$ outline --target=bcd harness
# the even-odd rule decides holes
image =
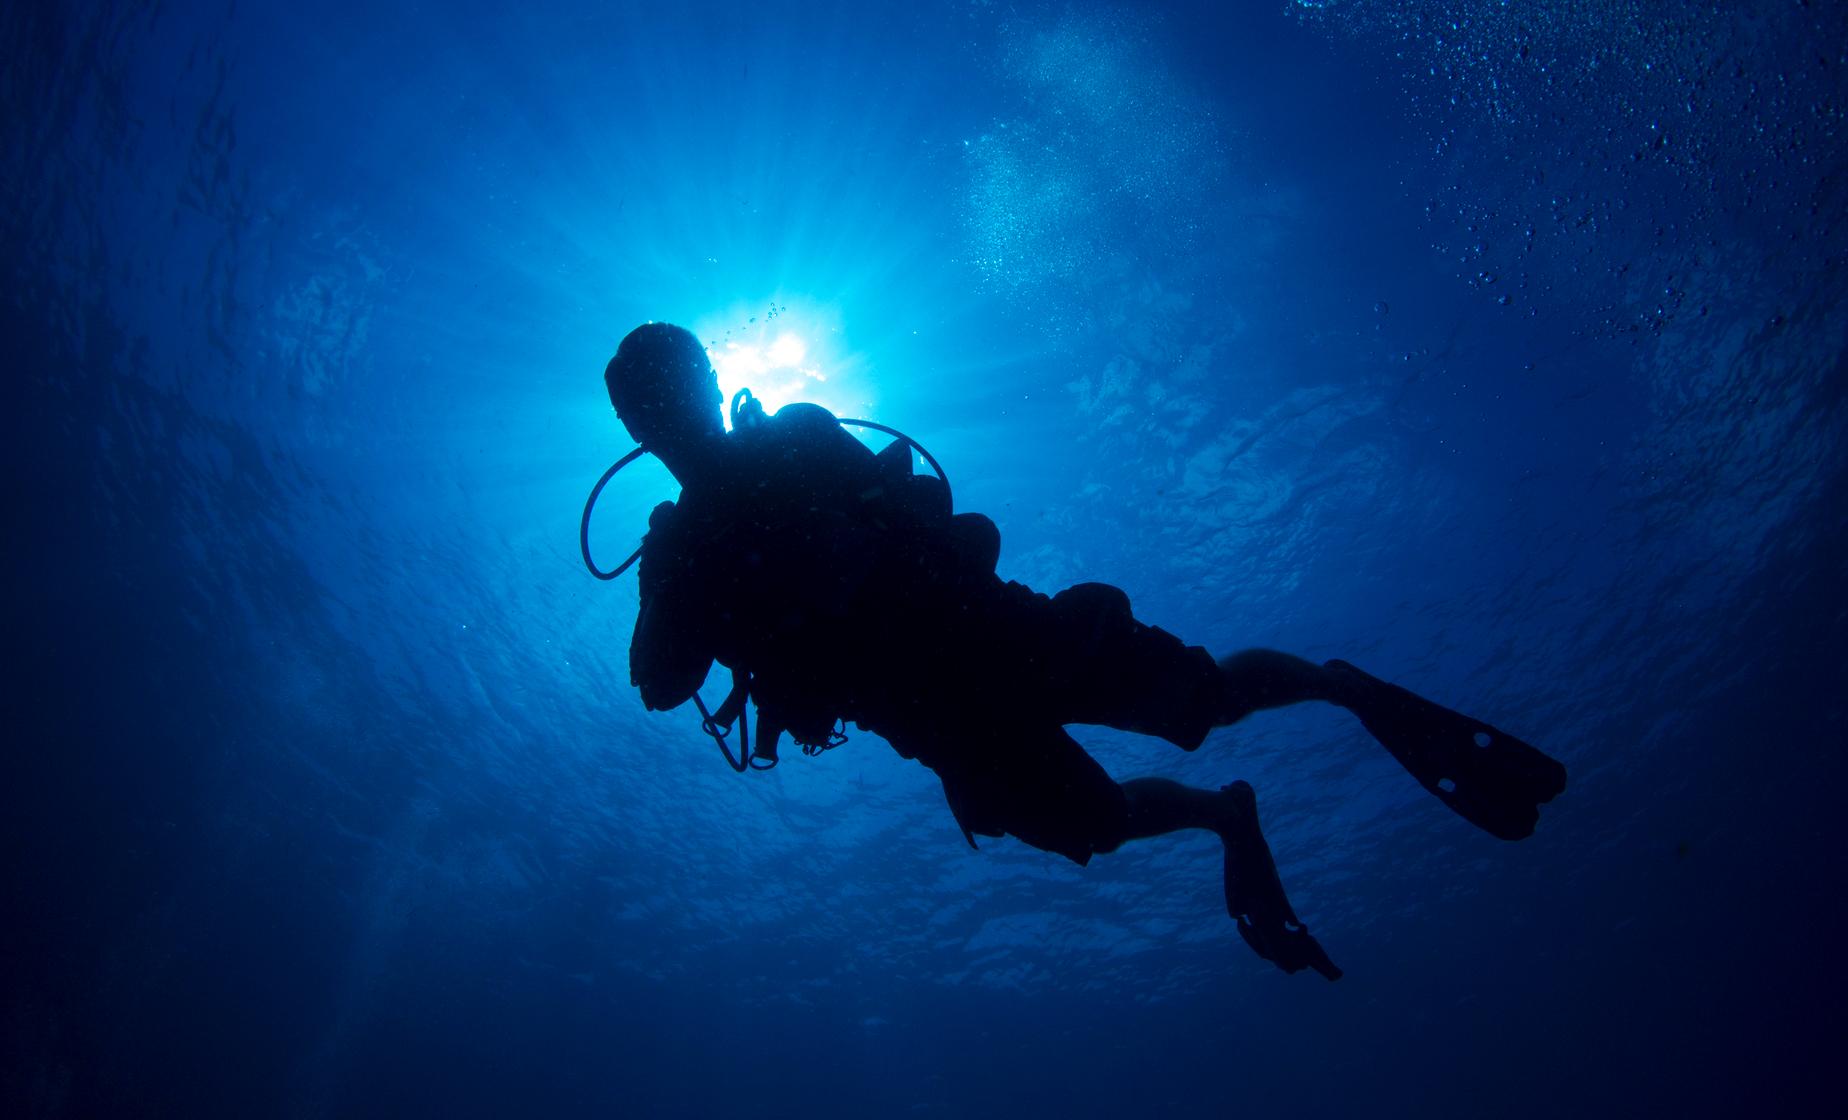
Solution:
[[[753,687],[750,672],[733,668],[733,687],[716,710],[709,710],[696,689],[692,697],[701,715],[701,730],[713,738],[733,771],[768,770],[777,764],[774,752],[757,756],[752,754],[747,720],[742,718]],[[592,557],[588,537],[591,517],[601,492],[618,472],[642,456],[649,449],[639,446],[618,459],[595,483],[585,503],[580,525],[580,549],[586,567],[598,580],[611,581],[635,565],[642,555],[641,546],[613,570],[598,569]],[[922,445],[897,429],[869,420],[837,418],[838,424],[876,430],[903,443],[928,463],[949,493],[950,485],[942,466]],[[735,393],[729,406],[733,431],[748,430],[767,421],[763,406],[746,387]],[[843,722],[838,721],[825,740],[806,741],[797,737],[805,755],[816,755],[846,741]],[[734,756],[726,739],[735,723],[739,734],[739,753]]]

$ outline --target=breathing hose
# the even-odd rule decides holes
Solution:
[[[603,489],[620,470],[645,454],[645,449],[638,446],[613,464],[600,478],[591,491],[584,508],[580,528],[580,542],[582,557],[591,574],[600,580],[612,580],[624,572],[638,560],[642,551],[639,546],[627,559],[614,569],[606,572],[597,568],[592,558],[588,537],[590,521],[595,504]]]
[[[580,548],[585,565],[592,575],[601,580],[612,580],[623,573],[639,559],[642,550],[639,546],[629,557],[614,569],[607,571],[597,568],[592,557],[588,537],[591,518],[597,501],[602,491],[618,472],[646,453],[646,449],[638,446],[615,462],[599,479],[590,492],[583,510],[580,526]],[[840,418],[837,423],[879,431],[905,443],[925,460],[944,484],[948,496],[950,485],[946,473],[936,459],[921,444],[897,429],[873,421]],[[740,390],[740,395],[748,394],[748,390]],[[738,401],[734,401],[735,415]]]

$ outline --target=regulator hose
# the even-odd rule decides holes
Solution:
[[[642,551],[639,546],[627,559],[614,569],[607,572],[599,569],[592,559],[588,537],[590,521],[595,504],[603,489],[619,471],[643,455],[646,449],[637,447],[614,463],[599,479],[591,491],[584,507],[580,528],[580,542],[582,557],[589,571],[598,579],[606,581],[615,579],[636,562]]]
[[[646,453],[646,449],[638,446],[618,460],[600,477],[590,492],[584,507],[580,525],[580,548],[586,568],[599,580],[613,580],[633,565],[641,555],[642,550],[639,546],[629,557],[614,569],[606,571],[596,566],[592,557],[588,538],[590,521],[597,501],[604,488],[619,471]],[[946,473],[931,453],[911,437],[887,425],[867,420],[838,418],[837,423],[879,431],[904,443],[924,459],[943,483],[949,497],[950,484]],[[738,415],[741,397],[748,399],[748,390],[742,390],[733,402],[734,417]]]

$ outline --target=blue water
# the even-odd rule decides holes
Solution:
[[[1834,1086],[1848,1039],[1843,965],[1848,383],[1848,19],[1836,3],[1695,6],[1584,0],[1202,4],[65,4],[27,0],[0,17],[7,483],[0,1106],[6,1116],[1528,1117],[1801,1115]],[[1148,840],[1082,869],[1008,839],[968,850],[931,775],[864,733],[828,755],[734,776],[686,713],[645,714],[627,679],[635,584],[590,579],[574,540],[585,491],[626,446],[599,377],[618,339],[655,317],[697,329],[733,384],[905,428],[942,460],[962,508],[988,512],[1003,531],[1001,574],[1049,592],[1088,578],[1125,587],[1143,618],[1220,652],[1255,644],[1350,660],[1524,736],[1566,760],[1574,782],[1525,843],[1491,840],[1430,800],[1344,713],[1316,705],[1255,716],[1191,754],[1115,732],[1076,730],[1112,774],[1254,784],[1291,899],[1348,976],[1282,975],[1247,952],[1224,915],[1212,838]],[[592,540],[605,564],[625,554],[672,480],[654,465],[622,473],[599,509]]]

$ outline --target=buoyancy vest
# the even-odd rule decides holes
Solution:
[[[992,578],[1000,540],[991,520],[976,514],[953,515],[947,486],[937,477],[913,474],[909,441],[897,441],[876,456],[818,405],[792,405],[769,417],[736,425],[726,444],[731,461],[717,482],[683,492],[680,502],[658,506],[641,550],[641,610],[631,654],[632,676],[649,708],[675,706],[694,694],[714,659],[730,668],[759,705],[759,751],[774,758],[775,734],[784,729],[808,750],[824,749],[839,740],[839,727],[885,690],[879,678],[895,633],[971,579]]]

